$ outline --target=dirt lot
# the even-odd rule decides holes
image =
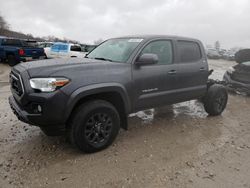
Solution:
[[[228,105],[222,116],[214,117],[208,117],[200,103],[196,101],[187,102],[168,107],[150,110],[131,115],[129,119],[129,131],[121,131],[114,144],[104,151],[94,154],[83,154],[69,145],[63,137],[50,138],[43,135],[37,127],[32,127],[17,120],[10,110],[7,99],[10,94],[9,88],[7,84],[9,67],[0,63],[0,187],[120,187],[226,187],[250,187],[250,113],[250,97],[230,94]],[[225,70],[234,63],[223,61],[210,61],[210,66],[216,70],[214,77],[220,79]]]

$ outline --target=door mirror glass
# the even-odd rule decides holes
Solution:
[[[145,65],[156,64],[159,60],[157,55],[155,54],[149,53],[145,53],[143,54],[139,57],[135,63],[137,65]]]

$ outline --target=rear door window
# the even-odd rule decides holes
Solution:
[[[196,62],[200,60],[202,56],[201,54],[201,50],[199,44],[195,42],[189,41],[178,41],[177,44],[177,50],[180,58],[180,62],[183,63],[189,63]]]

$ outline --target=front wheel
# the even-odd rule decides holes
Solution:
[[[224,110],[227,104],[228,98],[228,94],[226,89],[224,86],[217,84],[213,84],[215,85],[210,86],[205,97],[203,99],[204,107],[207,113],[212,116],[220,115]]]
[[[70,120],[70,125],[69,134],[71,142],[79,149],[84,152],[89,153],[97,152],[106,148],[113,143],[119,131],[120,127],[120,119],[119,114],[115,108],[112,104],[106,101],[100,100],[95,100],[83,104],[77,108],[73,115],[71,122]]]

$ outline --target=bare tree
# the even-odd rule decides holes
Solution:
[[[0,15],[0,35],[6,35],[7,30],[8,32],[9,27],[7,23],[4,18]]]
[[[0,28],[1,30],[5,30],[9,29],[9,27],[7,23],[4,18],[0,15]]]
[[[94,41],[94,44],[97,45],[98,45],[104,41],[104,40],[100,38],[100,39]]]
[[[54,36],[40,37],[35,37],[31,34],[25,34],[21,32],[17,32],[12,30],[9,28],[9,24],[6,21],[3,16],[0,15],[0,35],[4,36],[17,38],[22,39],[33,39],[39,41],[45,41],[43,40],[58,42],[64,42],[79,43],[78,41],[67,39],[66,38],[62,39],[59,38]]]

